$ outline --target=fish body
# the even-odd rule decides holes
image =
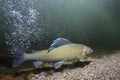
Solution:
[[[71,44],[64,45],[59,47],[55,49],[54,49],[47,54],[48,51],[46,50],[39,51],[35,53],[29,54],[25,54],[24,58],[27,60],[38,60],[46,62],[51,62],[58,61],[62,60],[67,61],[71,60],[78,59],[85,56],[86,54],[85,50],[86,52],[88,48],[89,51],[90,49],[90,48],[84,45],[80,44],[71,43]]]
[[[89,47],[85,45],[81,44],[71,43],[63,45],[62,45],[58,47],[53,48],[53,49],[48,52],[48,49],[44,50],[38,51],[34,53],[29,54],[25,53],[17,58],[13,61],[13,67],[17,67],[18,66],[25,61],[30,60],[34,60],[38,61],[33,63],[37,68],[39,64],[39,67],[42,63],[43,62],[56,62],[55,65],[56,69],[60,67],[61,67],[61,66],[64,60],[65,61],[78,60],[84,58],[87,54],[92,53],[93,50]],[[16,48],[16,52],[20,52],[21,52],[20,54],[24,52],[20,51],[20,49],[18,49],[18,51],[17,50]],[[41,62],[38,62],[39,61]]]

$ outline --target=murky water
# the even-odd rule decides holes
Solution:
[[[94,58],[95,57],[103,57],[103,55],[108,54],[115,54],[115,53],[111,51],[117,50],[118,47],[120,49],[120,19],[120,8],[119,3],[120,5],[120,0],[0,0],[0,78],[4,77],[4,74],[8,73],[11,74],[10,76],[14,74],[15,69],[11,69],[11,65],[13,61],[12,61],[15,56],[12,54],[11,56],[11,47],[12,45],[16,45],[27,51],[36,50],[40,50],[48,48],[48,47],[55,38],[61,37],[65,38],[71,41],[72,42],[85,44],[93,48],[96,51],[92,54]],[[32,67],[33,67],[32,63],[26,64],[19,68]],[[22,74],[22,76],[27,76],[23,74]],[[32,72],[37,72],[33,70]],[[5,67],[7,66],[8,68]]]
[[[0,3],[0,8],[1,10],[0,15],[1,26],[0,31],[0,35],[1,43],[0,41],[1,48],[15,44],[25,49],[29,48],[36,49],[44,49],[48,47],[53,40],[59,37],[63,37],[68,39],[73,42],[81,43],[97,47],[97,46],[108,47],[114,47],[119,46],[120,42],[119,33],[120,35],[120,25],[119,21],[120,21],[119,1],[105,0],[97,1],[99,0],[91,0],[93,1],[85,0],[80,0],[76,1],[70,0],[51,0],[53,1],[47,0],[19,0],[21,1],[15,0],[1,0]]]

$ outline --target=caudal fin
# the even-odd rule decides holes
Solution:
[[[13,68],[16,68],[17,67],[24,62],[24,54],[23,50],[15,46],[12,47],[12,48],[16,56],[16,57],[13,61],[13,65],[12,63]]]

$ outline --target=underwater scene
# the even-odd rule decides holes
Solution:
[[[0,80],[120,80],[120,4],[120,0],[0,0]]]

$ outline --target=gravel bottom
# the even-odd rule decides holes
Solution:
[[[92,59],[92,62],[90,64],[83,66],[85,67],[80,67],[72,69],[66,69],[61,72],[57,72],[51,74],[53,75],[48,75],[44,72],[43,72],[39,74],[33,75],[35,74],[31,75],[31,78],[29,75],[29,80],[120,80],[120,53],[116,53],[118,54],[114,54],[109,56],[105,56],[101,58],[97,59]]]
[[[38,73],[36,73],[30,72],[27,77],[28,79],[29,80],[120,80],[120,51],[116,51],[118,52],[114,52],[114,54],[108,56],[104,56],[101,58],[96,59],[96,58],[91,59],[92,62],[89,62],[89,64],[86,64],[83,66],[80,65],[80,64],[84,64],[84,63],[77,64],[76,62],[77,67],[74,66],[75,64],[69,67],[68,65],[67,68],[63,68],[62,70],[56,70],[52,69],[48,71],[45,71],[43,70]],[[6,76],[0,79],[1,80],[25,80],[22,76],[22,75],[18,77],[14,78],[13,79],[11,75],[6,75]],[[78,65],[79,65],[81,66],[79,68]],[[51,74],[48,74],[49,73]]]

